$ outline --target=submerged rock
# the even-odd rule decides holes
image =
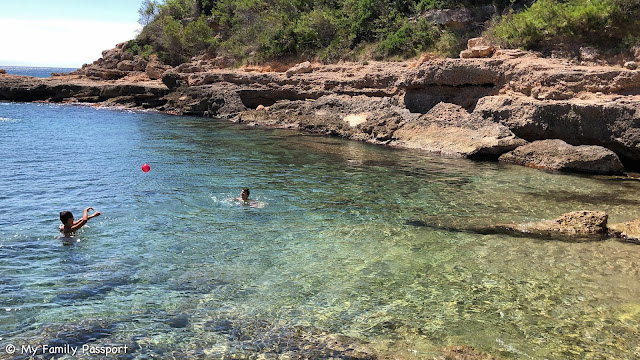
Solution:
[[[640,244],[640,218],[629,222],[613,224],[609,226],[609,234],[620,239],[638,244]]]
[[[499,157],[499,161],[517,164],[529,167],[551,170],[600,174],[622,174],[624,168],[617,155],[612,151],[603,147],[590,145],[572,146],[561,140],[551,140],[535,141],[531,143],[520,147]]]
[[[210,321],[204,325],[206,329],[219,335],[224,335],[230,343],[229,350],[237,349],[237,355],[231,351],[223,355],[236,355],[245,357],[249,354],[258,355],[258,358],[328,359],[351,359],[372,360],[380,358],[371,345],[361,340],[343,335],[328,333],[314,327],[295,325],[289,325],[254,319],[226,319],[222,318]]]
[[[443,223],[441,218],[407,220],[406,225],[429,228],[440,231],[451,231],[483,235],[506,235],[514,237],[572,242],[581,242],[600,241],[607,238],[607,214],[603,212],[577,211],[565,214],[553,220],[518,224],[504,224],[485,226],[476,226],[470,225],[465,221],[450,219]]]
[[[450,346],[443,349],[443,357],[437,358],[444,360],[496,360],[496,358],[489,354],[481,352],[477,350],[472,347],[466,346]]]
[[[505,226],[506,229],[527,233],[546,233],[550,234],[555,233],[572,236],[603,234],[607,234],[607,224],[608,216],[605,212],[585,211],[576,211],[574,212],[566,213],[555,219],[537,222]]]

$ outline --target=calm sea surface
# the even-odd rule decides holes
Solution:
[[[68,73],[77,70],[76,68],[47,67],[35,67],[13,66],[4,66],[0,65],[0,69],[6,70],[8,74],[17,75],[34,76],[32,77],[46,78],[51,76],[51,73]]]
[[[569,211],[584,209],[608,211],[612,223],[640,218],[640,181],[563,175],[495,163],[451,159],[287,131],[247,128],[218,120],[57,105],[0,103],[0,358],[10,358],[6,345],[128,345],[129,358],[255,358],[257,354],[313,353],[329,336],[344,335],[383,355],[392,354],[401,359],[432,358],[448,345],[468,345],[506,359],[640,359],[640,246],[614,241],[576,243],[463,232],[456,229],[552,218]],[[78,219],[87,205],[104,213],[79,231],[72,246],[57,238],[58,212],[70,209]],[[233,200],[246,185],[258,207],[245,206]],[[143,174],[139,166],[149,162],[152,171]]]

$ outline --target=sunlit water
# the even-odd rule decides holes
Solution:
[[[0,65],[0,69],[4,69],[8,74],[29,76],[41,78],[46,78],[50,77],[52,73],[68,73],[77,70],[76,68],[49,67],[40,67],[18,66],[6,66]]]
[[[379,354],[405,358],[432,358],[448,345],[467,345],[506,359],[640,359],[640,246],[612,240],[577,243],[459,232],[454,228],[549,219],[571,210],[607,210],[611,223],[640,218],[640,181],[564,175],[496,163],[432,157],[424,154],[287,131],[246,128],[218,120],[98,109],[90,107],[0,103],[0,353],[0,358],[13,358],[4,352],[7,344],[129,344],[129,358],[235,357],[252,358],[259,353],[278,354],[278,337],[287,337],[287,351],[295,353],[300,338],[339,333],[366,344]],[[87,205],[104,212],[77,233],[79,242],[67,246],[57,238],[58,212],[70,209],[78,219]],[[251,198],[264,205],[258,209],[233,201],[243,187],[251,187]],[[149,162],[152,171],[143,174],[139,166]]]

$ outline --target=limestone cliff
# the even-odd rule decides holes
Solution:
[[[270,66],[228,70],[218,59],[198,57],[173,69],[153,59],[147,62],[125,52],[119,47],[103,53],[103,58],[71,74],[45,79],[0,75],[0,100],[23,101],[85,102],[133,108],[150,108],[165,112],[225,118],[236,122],[267,126],[293,128],[377,143],[420,149],[449,156],[494,159],[532,141],[558,138],[571,145],[595,145],[579,150],[601,152],[603,147],[612,151],[629,168],[640,168],[640,71],[621,67],[597,67],[577,66],[560,59],[547,59],[517,50],[497,50],[485,58],[437,59],[427,57],[411,62],[342,63],[330,65],[302,64],[290,70],[285,66]],[[602,173],[620,172],[618,159],[611,159],[616,169],[597,169]],[[565,170],[590,171],[566,166]],[[522,163],[511,156],[509,162]]]

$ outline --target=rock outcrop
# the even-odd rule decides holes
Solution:
[[[525,224],[521,224],[514,227],[516,229],[525,232],[556,232],[574,235],[583,234],[605,234],[607,231],[607,224],[608,216],[605,212],[585,211],[576,211],[574,212],[566,213],[555,219]]]
[[[269,65],[263,68],[225,69],[226,59],[200,56],[173,68],[152,57],[148,61],[127,51],[123,43],[103,53],[103,57],[71,74],[42,79],[5,75],[0,78],[0,100],[72,102],[95,102],[135,108],[152,108],[170,113],[220,117],[255,125],[294,128],[366,141],[420,149],[445,155],[476,158],[496,158],[525,144],[539,140],[558,139],[574,146],[597,145],[616,153],[625,165],[640,168],[640,71],[606,66],[586,67],[572,65],[565,61],[541,58],[533,54],[516,50],[496,50],[490,58],[444,59],[424,56],[417,62],[394,62],[344,63],[328,65],[299,64],[293,67]],[[545,167],[600,173],[620,173],[619,165],[609,153],[603,157],[611,160],[610,166],[591,165],[576,167],[565,164],[549,151],[539,156],[559,164]],[[469,40],[469,49],[491,46],[483,38]],[[529,158],[525,163],[536,164]]]
[[[477,230],[477,232],[487,234],[508,234],[516,236],[522,236],[569,241],[586,241],[605,240],[607,233],[607,226],[608,216],[605,212],[589,211],[577,211],[566,213],[555,219],[529,223],[500,225],[490,227]]]
[[[475,158],[496,158],[501,154],[516,148],[527,142],[518,138],[505,126],[473,117],[462,106],[440,102],[425,114],[403,125],[395,131],[391,144],[403,147],[415,148],[447,156]]]
[[[602,174],[621,174],[624,168],[617,155],[612,151],[600,146],[590,146],[586,145],[578,146],[572,146],[561,140],[541,140],[519,147],[514,150],[504,154],[499,157],[499,161],[506,162],[536,168],[548,170]]]
[[[293,76],[293,75],[307,73],[311,72],[313,68],[312,64],[308,61],[301,63],[289,69],[285,72],[287,78],[289,78]]]
[[[460,53],[460,58],[482,58],[491,57],[497,49],[491,44],[492,43],[481,37],[479,38],[472,38],[468,40],[467,46],[468,48]]]
[[[610,235],[621,239],[625,241],[632,242],[640,245],[640,219],[632,221],[623,223],[613,224],[609,225],[609,233]]]
[[[152,55],[149,60],[145,68],[145,72],[150,79],[154,80],[161,79],[163,73],[172,67],[164,64],[158,60],[157,56]]]

